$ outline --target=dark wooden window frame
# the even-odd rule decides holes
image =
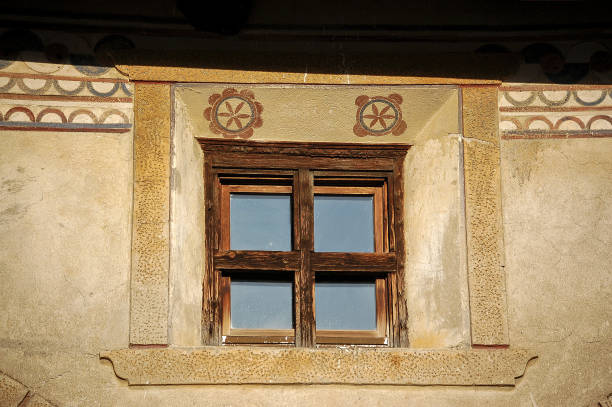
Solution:
[[[408,346],[406,301],[404,294],[403,171],[404,158],[410,146],[397,144],[369,145],[322,143],[263,142],[199,139],[204,155],[206,265],[203,283],[203,344],[210,345],[237,343],[262,344],[293,344],[300,347],[333,344]],[[374,214],[383,226],[383,235],[377,232],[376,250],[372,253],[342,253],[314,252],[313,213],[315,189],[322,193],[333,193],[333,189],[358,192],[359,188],[375,191],[371,186],[362,186],[371,181],[384,179],[385,211]],[[230,190],[266,191],[266,185],[281,191],[291,191],[293,202],[293,250],[285,252],[245,251],[229,250],[229,241],[221,231],[229,227],[221,215],[227,205]],[[271,271],[293,274],[296,330],[255,332],[230,329],[227,314],[229,307],[229,286],[231,273],[261,273]],[[314,315],[314,284],[316,276],[369,276],[376,281],[377,331],[316,331]],[[256,178],[264,182],[252,182]]]

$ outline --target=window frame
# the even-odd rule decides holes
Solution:
[[[199,139],[204,155],[205,211],[205,269],[203,283],[203,343],[207,345],[234,344],[273,344],[303,347],[327,346],[337,344],[407,347],[407,313],[404,292],[403,183],[403,160],[410,146],[397,144],[365,145],[330,143],[275,143],[244,141]],[[286,252],[246,251],[229,250],[229,240],[223,230],[229,231],[229,219],[221,216],[222,212],[228,213],[229,190],[241,191],[241,187],[223,186],[234,185],[226,180],[242,178],[246,184],[256,177],[266,180],[285,179],[285,186],[267,188],[293,192],[293,250]],[[358,184],[368,180],[384,178],[385,215],[379,210],[375,217],[380,217],[384,237],[375,245],[374,253],[314,252],[314,195],[322,191],[341,190],[363,193]],[[229,329],[228,314],[229,305],[229,274],[271,270],[294,274],[295,330],[278,335],[279,331],[244,332]],[[316,278],[323,273],[332,273],[345,277],[370,275],[376,282],[377,331],[317,331],[314,316],[314,286]],[[265,191],[266,187],[248,186],[242,190]],[[314,178],[326,180],[326,186],[315,186]],[[333,186],[334,179],[344,181],[344,185]]]

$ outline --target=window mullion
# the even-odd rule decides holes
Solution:
[[[314,245],[313,209],[314,205],[313,184],[313,173],[306,169],[299,169],[294,182],[295,215],[297,226],[296,231],[296,247],[300,252],[300,270],[295,273],[296,331],[296,346],[303,347],[313,347],[315,343],[314,298],[314,274],[311,268],[311,255]]]

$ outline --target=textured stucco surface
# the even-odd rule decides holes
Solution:
[[[10,377],[0,372],[0,406],[5,407],[17,407],[28,393],[27,388],[23,385]]]
[[[135,88],[134,115],[136,125],[134,132],[134,201],[130,317],[130,344],[165,344],[168,340],[168,298],[169,242],[170,122],[170,86],[157,84],[137,84]]]
[[[295,383],[325,384],[342,383],[355,384],[472,385],[513,385],[516,377],[522,376],[527,362],[532,355],[525,349],[438,351],[413,351],[405,349],[381,348],[352,348],[340,347],[321,349],[259,347],[226,347],[222,346],[193,349],[165,349],[149,350],[127,349],[104,353],[100,356],[111,360],[117,375],[132,384],[253,384],[290,384]]]
[[[53,405],[39,395],[33,395],[27,402],[24,406],[25,407],[54,407]]]
[[[77,396],[82,385],[98,383],[104,372],[99,368],[98,351],[128,346],[130,244],[132,193],[132,140],[130,135],[117,135],[82,133],[51,134],[47,132],[3,132],[0,137],[0,297],[0,364],[2,371],[56,405],[93,405],[85,401],[89,396]]]
[[[610,256],[612,146],[610,140],[505,141],[501,143],[501,168],[508,303],[508,328],[511,347],[527,348],[539,355],[515,387],[487,388],[437,386],[259,385],[129,386],[114,375],[109,361],[99,360],[98,353],[128,347],[132,169],[132,147],[129,135],[70,134],[3,132],[0,137],[0,277],[0,369],[57,406],[247,405],[254,406],[286,405],[423,406],[475,406],[488,405],[506,407],[590,406],[610,394],[612,356]],[[425,246],[429,235],[423,235],[421,244]]]
[[[464,152],[465,206],[466,219],[468,276],[470,295],[471,333],[472,343],[480,345],[501,345],[508,344],[508,336],[505,279],[503,264],[503,231],[501,219],[501,199],[499,142],[497,116],[497,89],[493,87],[462,88]]]
[[[531,392],[538,406],[581,406],[600,400],[612,391],[612,255],[610,251],[612,244],[612,140],[528,140],[506,141],[502,143],[502,170],[508,304],[510,340],[514,346],[531,346],[539,356],[539,361],[530,368],[524,384],[526,391]]]

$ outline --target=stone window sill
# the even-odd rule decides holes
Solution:
[[[111,360],[116,376],[128,381],[129,385],[208,384],[365,384],[400,385],[515,385],[515,379],[523,375],[528,361],[535,356],[527,349],[415,350],[392,348],[348,348],[344,347],[319,349],[264,347],[212,347],[176,348],[123,349],[100,353],[100,358]]]

